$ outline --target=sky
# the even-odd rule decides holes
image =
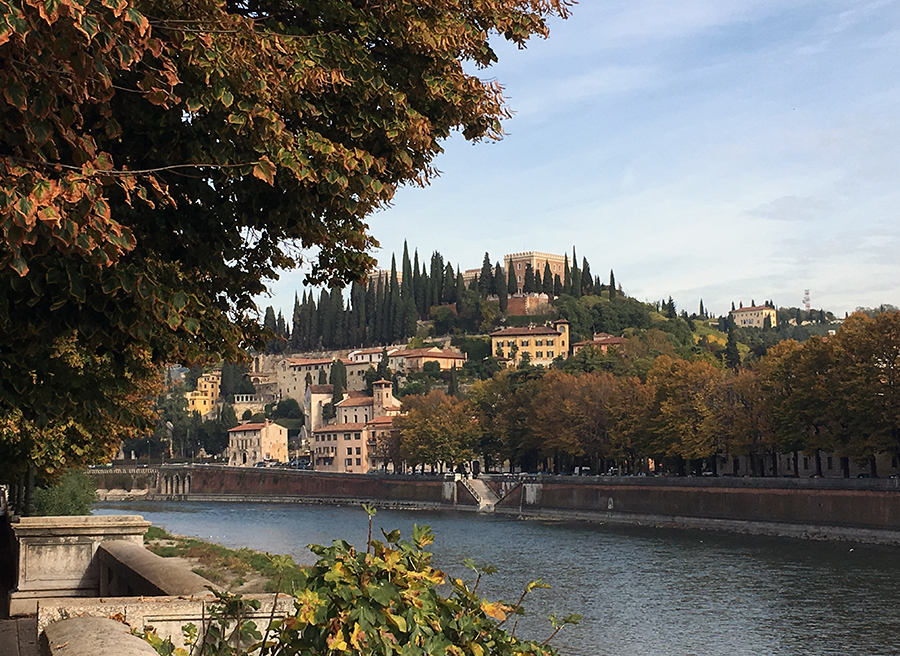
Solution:
[[[506,137],[500,142],[469,143],[459,136],[451,138],[435,162],[442,175],[425,188],[402,188],[389,207],[370,217],[370,231],[380,243],[379,264],[388,269],[392,253],[401,256],[404,240],[426,260],[436,249],[455,267],[478,268],[487,251],[495,263],[508,253],[533,250],[586,257],[594,274],[607,281],[611,269],[627,294],[645,302],[673,297],[679,310],[697,311],[700,300],[715,315],[727,313],[732,303],[771,300],[778,306],[799,307],[808,288],[812,306],[843,314],[861,306],[900,303],[900,0],[680,0],[581,0],[568,20],[552,20],[549,40],[533,40],[525,51],[498,44],[499,63],[478,75],[500,80],[514,117],[505,123]],[[294,293],[302,291],[302,272],[286,273],[259,302],[291,314]]]

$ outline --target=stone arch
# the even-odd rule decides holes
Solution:
[[[183,494],[187,495],[190,493],[191,483],[191,475],[186,473],[184,481]]]

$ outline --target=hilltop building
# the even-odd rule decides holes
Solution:
[[[607,354],[611,348],[616,348],[628,343],[628,339],[611,335],[607,333],[595,333],[592,340],[573,343],[572,350],[573,355],[586,346],[590,345],[597,349],[604,354]]]
[[[730,315],[738,327],[750,327],[763,328],[765,324],[765,319],[769,317],[771,327],[777,326],[777,317],[775,308],[765,306],[751,306],[730,311]]]
[[[550,326],[511,327],[490,333],[493,355],[514,365],[521,361],[524,354],[528,352],[531,364],[549,366],[556,357],[568,357],[570,344],[569,322],[564,320],[557,320]]]
[[[527,265],[530,264],[534,272],[543,276],[546,265],[549,265],[551,273],[555,276],[559,275],[560,279],[564,279],[565,271],[565,257],[561,255],[530,251],[519,253],[508,254],[504,257],[505,267],[504,272],[508,272],[511,267],[516,277],[517,287],[517,292],[522,294]]]

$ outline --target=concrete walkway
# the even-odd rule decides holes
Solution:
[[[39,651],[37,643],[37,618],[22,618],[16,619],[0,620],[0,656],[39,656]]]

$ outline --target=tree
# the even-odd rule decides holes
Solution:
[[[504,282],[502,269],[498,261],[494,271],[494,279],[498,297],[500,314],[505,315],[508,307],[508,293],[507,286]]]
[[[561,0],[492,1],[485,5],[420,12],[418,5],[369,6],[300,4],[286,11],[280,2],[231,3],[89,2],[82,0],[43,4],[14,0],[0,8],[0,88],[0,199],[0,331],[19,347],[0,354],[0,415],[6,425],[19,427],[1,437],[35,463],[43,457],[25,436],[58,430],[83,408],[79,431],[96,436],[122,434],[150,405],[136,389],[159,364],[208,358],[237,360],[246,344],[262,346],[254,299],[281,270],[309,262],[309,282],[343,283],[364,277],[375,262],[369,253],[377,244],[366,227],[366,216],[389,201],[398,185],[428,182],[436,173],[432,163],[445,138],[458,128],[467,139],[499,138],[506,111],[498,82],[481,82],[468,68],[488,66],[497,59],[489,40],[493,29],[521,47],[531,35],[547,35],[546,18],[568,13]],[[61,360],[52,375],[43,364],[69,344],[122,389],[132,382],[127,407],[104,393]],[[87,453],[68,452],[69,464],[84,462]],[[112,412],[122,420],[122,429],[106,420]]]
[[[525,265],[524,281],[522,291],[527,294],[536,292],[534,271],[530,262]]]
[[[401,444],[404,460],[412,464],[447,465],[452,469],[454,465],[470,461],[475,457],[474,449],[480,433],[479,425],[471,419],[473,412],[469,403],[452,397],[439,390],[434,390],[423,396],[404,396],[403,407],[404,414],[394,418],[394,427],[400,431]]]
[[[615,277],[612,269],[610,269],[609,284],[608,291],[609,289],[609,300],[612,301],[616,296],[616,286]],[[702,300],[701,305],[702,307]]]
[[[542,278],[542,286],[541,291],[552,299],[554,292],[554,277],[548,261],[545,265]]]
[[[512,266],[512,261],[509,261],[507,268],[507,292],[509,296],[515,295],[518,291],[518,285],[515,272]]]

